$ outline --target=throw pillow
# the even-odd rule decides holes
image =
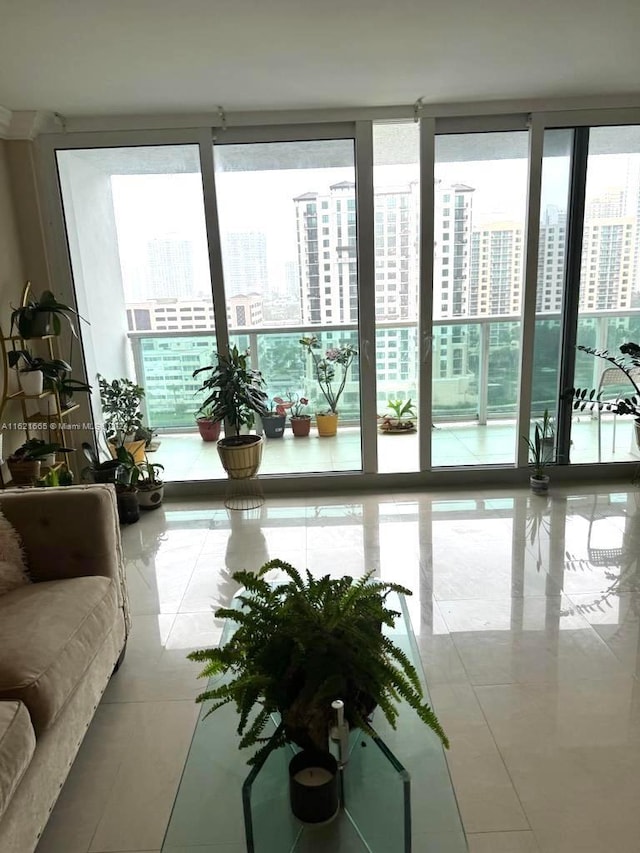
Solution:
[[[21,542],[18,533],[0,511],[0,595],[31,582],[25,563]]]

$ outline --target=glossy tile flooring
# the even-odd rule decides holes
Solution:
[[[361,432],[359,427],[340,427],[337,437],[319,438],[314,424],[307,438],[294,438],[288,426],[283,438],[265,440],[260,475],[362,470]],[[432,458],[434,467],[477,465],[513,465],[516,457],[517,434],[515,421],[490,421],[486,426],[471,422],[440,424],[432,431]],[[185,481],[225,477],[214,442],[202,442],[197,432],[160,434],[160,448],[149,458],[165,466],[164,479],[168,481]],[[419,460],[418,433],[408,434],[378,434],[378,470],[382,473],[417,472]],[[628,461],[640,458],[633,436],[633,424],[630,418],[617,418],[615,446],[613,442],[613,417],[608,415],[601,420],[602,461]],[[598,421],[583,415],[573,423],[571,461],[577,463],[597,462]]]
[[[123,531],[134,625],[125,662],[110,683],[39,846],[38,853],[106,853],[110,851],[159,852],[196,718],[197,666],[184,659],[190,649],[217,642],[221,628],[211,615],[212,605],[227,603],[237,587],[230,574],[238,568],[254,569],[276,555],[315,573],[360,574],[367,570],[407,585],[413,592],[409,604],[433,703],[452,742],[448,760],[471,853],[638,853],[640,841],[640,493],[621,484],[593,489],[553,487],[548,500],[521,490],[342,496],[330,498],[270,498],[260,511],[230,514],[218,502],[169,503]],[[238,844],[196,848],[201,853],[242,853]],[[414,810],[430,791],[413,790]]]

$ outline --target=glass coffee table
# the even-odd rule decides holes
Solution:
[[[402,703],[395,731],[380,712],[374,715],[375,741],[360,732],[351,732],[349,760],[344,771],[344,809],[331,824],[321,827],[304,827],[290,814],[287,766],[295,747],[284,747],[270,753],[263,766],[252,770],[245,762],[251,753],[238,750],[237,717],[234,706],[225,706],[203,721],[208,705],[202,709],[190,747],[163,844],[162,853],[344,853],[406,853],[412,849],[421,853],[467,853],[467,845],[443,749],[437,736],[421,722],[412,709]],[[427,700],[428,696],[419,655],[404,597],[388,598],[390,607],[402,612],[389,636],[409,657],[419,673]],[[233,623],[226,624],[221,642],[226,642],[234,628]]]

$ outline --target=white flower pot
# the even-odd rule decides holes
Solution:
[[[38,405],[40,413],[46,416],[55,415],[57,412],[57,406],[56,399],[54,394],[51,394],[38,400]]]
[[[43,375],[42,371],[36,370],[38,371],[19,372],[19,380],[23,393],[28,396],[37,396],[41,394],[43,390]]]

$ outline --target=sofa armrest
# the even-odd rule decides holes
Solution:
[[[0,492],[0,510],[17,531],[21,539],[30,575],[35,582],[94,575],[109,577],[116,581],[119,600],[128,628],[129,624],[129,610],[115,491],[113,485],[95,484],[53,488],[8,489]]]

